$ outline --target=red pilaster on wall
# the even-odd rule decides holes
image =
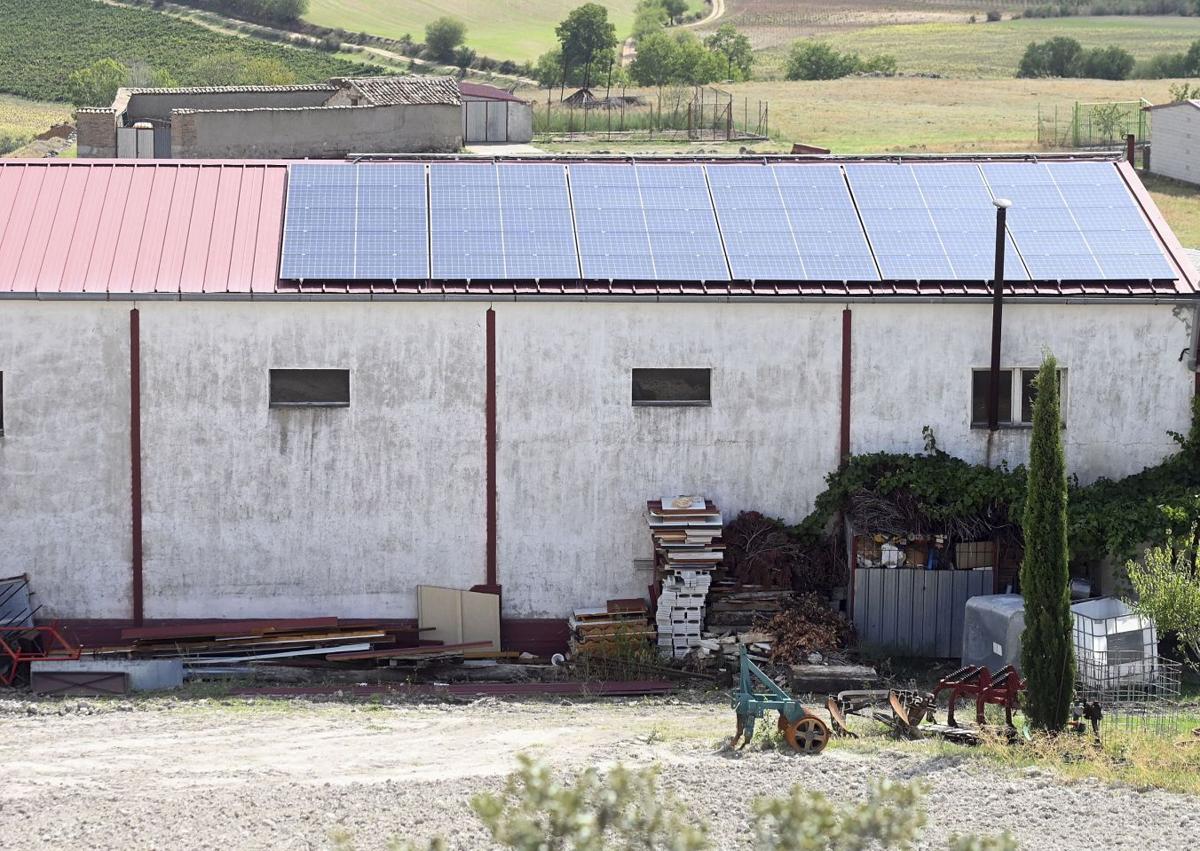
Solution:
[[[851,332],[852,312],[848,307],[843,310],[842,319],[842,353],[841,376],[840,456],[840,461],[844,463],[849,459],[851,452],[850,423],[851,403]]]
[[[132,600],[134,625],[141,626],[144,622],[143,576],[141,439],[140,392],[140,315],[137,307],[130,310],[130,460],[131,464],[132,568]]]

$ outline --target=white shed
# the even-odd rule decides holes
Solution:
[[[1156,175],[1200,185],[1200,100],[1188,100],[1150,107],[1152,143],[1151,147],[1150,172]]]

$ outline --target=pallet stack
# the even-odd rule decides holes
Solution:
[[[699,644],[704,623],[706,598],[714,570],[720,566],[724,550],[721,539],[722,523],[720,512],[714,503],[701,497],[682,496],[649,501],[647,505],[647,520],[653,541],[655,577],[659,584],[656,619],[660,655],[679,659]]]

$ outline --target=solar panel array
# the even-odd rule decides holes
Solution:
[[[1115,165],[1107,162],[893,163],[509,163],[459,162],[293,165],[290,169],[281,278],[286,280],[565,279],[696,281],[989,281],[994,274],[995,198],[1010,198],[1004,277],[1011,280],[1172,280],[1177,276]]]

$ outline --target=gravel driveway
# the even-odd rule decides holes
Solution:
[[[0,701],[0,849],[317,849],[330,847],[334,835],[348,835],[357,849],[385,848],[389,839],[446,835],[453,849],[487,848],[486,836],[467,807],[472,793],[498,789],[519,751],[539,755],[566,771],[618,762],[661,765],[661,781],[696,815],[711,823],[716,848],[747,848],[749,802],[759,795],[784,793],[796,782],[841,800],[861,799],[872,779],[883,776],[922,781],[928,789],[929,824],[922,847],[944,848],[951,833],[1011,831],[1027,849],[1196,849],[1200,840],[1200,797],[1079,783],[1067,784],[1038,769],[1009,774],[967,756],[935,756],[883,748],[878,753],[833,747],[817,758],[761,750],[732,754],[717,751],[722,736],[732,733],[732,714],[721,702],[654,699],[561,703],[480,701],[469,705],[395,705],[166,699],[135,703]]]

